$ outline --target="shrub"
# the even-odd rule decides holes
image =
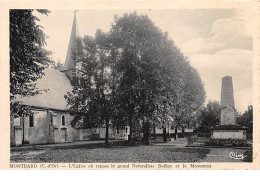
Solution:
[[[100,138],[99,139],[99,134],[91,134],[89,138],[91,140],[99,140]]]
[[[246,147],[250,146],[247,142],[246,140],[238,139],[210,139],[207,143],[208,146],[223,146],[232,147],[230,146],[237,147]]]

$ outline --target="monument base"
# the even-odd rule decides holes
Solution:
[[[211,132],[211,138],[214,139],[240,139],[245,140],[246,138],[246,127],[235,125],[221,125],[214,127]]]

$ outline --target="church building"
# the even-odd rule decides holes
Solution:
[[[105,128],[93,129],[74,129],[70,123],[74,117],[68,110],[68,105],[64,97],[68,92],[72,91],[72,87],[70,81],[72,74],[76,69],[75,63],[71,56],[72,49],[75,45],[75,39],[79,36],[76,11],[74,13],[74,18],[67,54],[64,69],[60,71],[51,68],[47,68],[43,71],[45,75],[37,81],[37,88],[40,90],[48,90],[34,96],[26,97],[17,97],[15,101],[19,101],[24,105],[29,107],[33,114],[25,117],[11,118],[11,146],[18,146],[26,144],[35,144],[58,143],[79,141],[92,139],[95,135],[95,139],[100,138],[105,138]],[[110,135],[110,139],[127,139],[129,132],[128,126],[122,129],[113,129],[111,127],[109,131]]]

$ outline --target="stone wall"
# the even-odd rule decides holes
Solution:
[[[246,131],[244,130],[214,130],[212,133],[212,137],[210,138],[217,139],[246,139]]]
[[[48,143],[49,141],[49,120],[45,117],[47,117],[47,111],[33,111],[33,127],[30,127],[30,121],[29,123],[30,116],[24,117],[24,140],[26,143],[33,144],[41,144]]]
[[[50,110],[32,110],[33,114],[33,126],[30,126],[30,117],[20,117],[15,119],[11,119],[11,125],[10,123],[11,133],[11,145],[19,146],[23,144],[39,144],[56,143],[71,142],[87,140],[91,139],[91,135],[96,134],[97,138],[105,138],[105,128],[95,129],[84,129],[78,130],[73,128],[70,123],[73,119],[75,117],[66,112]],[[128,126],[127,130],[124,128],[119,130],[119,134],[117,134],[118,130],[110,128],[109,131],[110,135],[109,136],[110,139],[127,139],[129,133],[130,131]],[[62,124],[62,116],[66,117],[65,118],[65,124]]]
[[[18,146],[23,144],[21,143],[28,144],[40,144],[53,143],[70,142],[79,141],[79,132],[70,125],[70,121],[75,118],[68,113],[58,111],[40,110],[32,110],[33,114],[33,126],[30,126],[30,116],[23,117],[19,117],[14,119],[11,118],[10,124],[11,136],[11,146]],[[62,125],[62,118],[63,114],[65,117],[65,125]]]
[[[79,141],[79,134],[78,130],[74,129],[70,123],[72,119],[73,121],[74,116],[72,116],[68,113],[61,112],[57,111],[52,111],[49,113],[53,114],[51,115],[52,121],[53,133],[54,143],[69,142]],[[65,125],[62,125],[62,116],[66,117],[65,118]]]

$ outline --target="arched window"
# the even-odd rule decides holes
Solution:
[[[65,117],[66,116],[62,115],[62,126],[65,126]]]

